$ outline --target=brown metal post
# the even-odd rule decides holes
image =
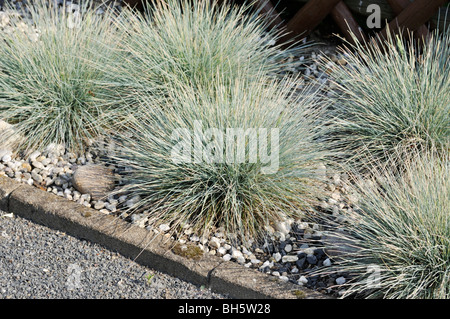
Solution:
[[[345,37],[350,43],[355,44],[352,33],[360,43],[364,42],[368,40],[364,32],[360,27],[354,18],[351,12],[347,6],[342,0],[331,10],[331,15],[336,23],[339,27],[343,33]]]
[[[131,7],[139,10],[143,10],[144,5],[143,4],[143,0],[123,0],[123,3]]]
[[[287,24],[286,29],[290,33],[286,35],[284,40],[288,40],[300,36],[304,37],[308,35],[311,31],[315,29],[332,10],[340,0],[310,0],[303,6]]]
[[[285,26],[284,22],[280,17],[270,0],[259,0],[254,2],[254,4],[258,10],[260,10],[261,15],[265,15],[269,22],[269,27],[272,28],[278,27],[279,28]]]
[[[403,10],[411,4],[412,3],[408,0],[387,0],[389,4],[393,10],[395,14],[395,15],[399,15]],[[415,36],[418,38],[426,38],[429,36],[429,32],[428,28],[424,25],[420,25],[416,30],[411,30],[415,32]]]
[[[379,34],[380,38],[382,39],[386,38],[388,27],[390,32],[398,34],[402,32],[404,29],[415,30],[428,21],[441,6],[447,2],[447,0],[416,0],[409,5],[388,24]]]

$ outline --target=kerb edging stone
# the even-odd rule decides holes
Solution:
[[[146,230],[110,215],[106,215],[94,209],[85,207],[74,202],[39,189],[35,187],[23,184],[6,177],[0,176],[0,210],[5,211],[61,231],[73,236],[94,242],[119,253],[143,265],[198,285],[205,285],[215,292],[227,294],[234,298],[253,299],[275,298],[288,299],[293,299],[298,297],[293,293],[301,291],[302,298],[309,299],[330,299],[330,297],[312,290],[278,280],[276,278],[230,261],[227,262],[216,256],[205,254],[198,260],[191,259],[177,255],[171,250],[172,246],[164,236],[153,234]]]

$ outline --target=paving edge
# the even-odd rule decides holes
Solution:
[[[196,260],[180,256],[174,253],[168,241],[162,235],[154,235],[146,230],[110,215],[106,215],[96,210],[28,185],[20,183],[7,177],[0,176],[0,210],[17,215],[32,221],[64,232],[75,237],[85,239],[98,244],[123,255],[142,265],[168,274],[197,285],[203,285],[218,293],[227,294],[232,298],[247,299],[331,299],[326,295],[291,283],[283,282],[274,277],[231,261],[225,261],[219,257],[207,254]]]

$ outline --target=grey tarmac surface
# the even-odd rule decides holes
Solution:
[[[116,253],[108,250],[96,244],[70,236],[64,233],[0,211],[0,299],[138,299],[223,299],[227,297],[160,272],[154,271]]]

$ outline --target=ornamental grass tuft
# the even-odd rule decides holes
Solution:
[[[410,153],[410,157],[402,163],[404,168],[401,176],[388,170],[381,171],[377,166],[370,179],[359,179],[354,188],[359,199],[356,209],[343,213],[348,221],[345,225],[339,225],[341,232],[333,233],[337,243],[344,243],[349,249],[337,258],[335,268],[332,272],[345,272],[352,275],[352,279],[344,285],[344,297],[402,299],[450,299],[450,180],[448,156],[437,155],[435,151],[422,153],[416,150]]]
[[[434,33],[426,40],[401,40],[398,36],[388,33],[384,50],[379,45],[358,43],[353,47],[354,53],[346,52],[346,59],[348,63],[345,67],[336,66],[331,69],[331,81],[336,85],[338,93],[330,98],[333,107],[329,114],[334,113],[335,121],[331,128],[333,136],[339,141],[340,148],[355,165],[363,169],[371,166],[373,162],[383,165],[395,154],[408,154],[397,150],[425,148],[431,145],[444,151],[448,151],[450,139],[450,32]],[[397,164],[401,161],[394,160]]]
[[[117,24],[118,28],[126,33],[120,46],[123,52],[123,61],[113,70],[120,75],[123,86],[127,87],[129,103],[139,103],[135,97],[140,94],[167,95],[166,86],[189,85],[199,89],[208,88],[217,78],[225,85],[233,84],[237,75],[250,79],[262,72],[272,76],[278,76],[294,65],[294,59],[288,60],[289,54],[301,51],[306,45],[284,48],[278,41],[282,34],[278,31],[268,29],[268,20],[251,10],[249,5],[237,6],[210,1],[169,0],[146,4],[144,14],[131,10],[125,10]],[[240,72],[244,68],[248,69],[246,75]]]
[[[36,0],[26,6],[30,12],[32,23],[26,23],[20,19],[11,19],[9,31],[0,33],[0,119],[14,125],[18,136],[24,136],[17,151],[29,152],[38,149],[42,149],[53,143],[63,144],[72,151],[81,152],[91,140],[102,134],[106,127],[109,111],[115,107],[119,99],[115,98],[114,86],[106,80],[105,66],[113,52],[115,37],[115,29],[111,27],[111,17],[109,11],[99,16],[86,2],[75,12],[70,5],[57,6],[53,1]]]
[[[123,185],[119,192],[132,194],[140,197],[130,209],[129,213],[145,213],[151,226],[169,224],[173,231],[189,223],[198,234],[206,234],[216,227],[222,227],[227,234],[232,234],[242,239],[263,237],[266,227],[289,218],[296,218],[313,209],[316,200],[320,193],[321,174],[317,173],[318,166],[325,161],[327,151],[321,138],[325,135],[326,126],[318,125],[324,108],[317,100],[315,95],[295,93],[300,80],[287,78],[268,80],[264,73],[250,81],[239,77],[230,85],[229,80],[216,79],[209,89],[198,90],[189,86],[176,85],[172,90],[167,86],[168,100],[154,99],[151,95],[141,96],[140,112],[133,115],[128,125],[128,131],[116,134],[115,154],[111,154],[114,164],[121,168]]]

